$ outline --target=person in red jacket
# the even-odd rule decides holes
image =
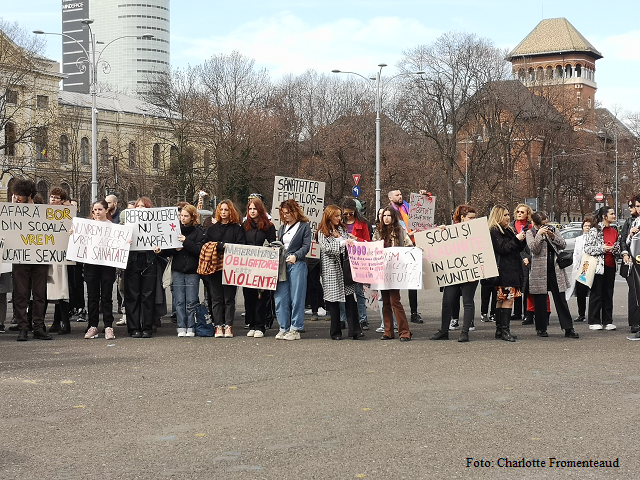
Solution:
[[[367,221],[363,218],[358,209],[354,199],[348,198],[342,202],[342,209],[345,223],[347,228],[347,232],[354,237],[357,242],[369,242],[371,239]],[[355,287],[355,291],[357,302],[359,320],[362,330],[368,330],[369,328],[367,313],[366,300],[364,292],[364,288],[362,284],[356,282]]]

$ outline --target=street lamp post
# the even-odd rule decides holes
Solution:
[[[90,94],[91,96],[91,123],[92,145],[91,168],[92,175],[91,188],[91,194],[92,204],[98,200],[98,174],[97,151],[97,70],[99,65],[102,65],[103,73],[108,73],[110,69],[110,65],[106,60],[102,59],[102,55],[106,48],[116,41],[125,38],[138,38],[138,35],[127,35],[118,37],[106,44],[96,58],[96,41],[95,34],[92,32],[91,25],[94,21],[91,19],[85,19],[80,22],[85,25],[89,30],[90,38],[90,54],[87,50],[78,40],[71,36],[63,33],[47,32],[40,30],[33,31],[34,34],[43,35],[55,35],[64,37],[73,41],[81,48],[84,55],[76,60],[76,65],[81,72],[84,72],[87,64],[89,68]],[[154,35],[146,34],[140,37],[144,39],[151,39]]]
[[[374,80],[376,81],[375,89],[376,131],[376,164],[375,168],[376,186],[375,192],[376,194],[376,215],[380,208],[381,204],[380,168],[380,125],[381,119],[380,115],[381,109],[381,70],[388,65],[386,64],[382,63],[378,65],[379,69],[375,77],[370,77],[368,78],[358,73],[349,71],[343,71],[336,69],[332,70],[332,73],[342,73],[355,75],[360,77],[367,81]],[[425,73],[423,70],[418,72],[408,72],[399,74],[392,77],[386,82],[388,82],[398,77],[406,75],[419,75]]]

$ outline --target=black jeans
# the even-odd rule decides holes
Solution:
[[[235,314],[237,285],[222,285],[222,271],[218,271],[210,275],[203,277],[206,286],[211,300],[211,314],[214,321],[214,325],[219,326],[232,326]]]
[[[154,314],[157,274],[156,269],[157,269],[156,262],[148,263],[146,256],[138,254],[134,260],[131,256],[124,275],[125,300],[125,304],[127,324],[129,335],[135,331],[144,331],[152,333],[154,324]]]
[[[463,330],[468,331],[475,314],[475,309],[474,296],[478,285],[478,281],[453,285],[444,287],[442,303],[441,331],[448,331],[449,326],[449,322],[452,317],[452,305],[456,305],[459,307],[461,296],[464,310],[463,325]]]
[[[495,314],[496,309],[497,297],[495,287],[490,285],[481,285],[481,314],[485,315],[489,313],[492,315]],[[489,304],[491,307],[489,311]]]
[[[321,272],[321,263],[319,262],[312,265],[308,263],[307,286],[307,301],[313,313],[317,313],[319,307],[324,307],[323,292],[320,280]]]
[[[270,291],[243,287],[242,291],[243,291],[245,310],[245,324],[249,325],[249,330],[259,330],[264,333],[269,301],[269,292]]]
[[[629,326],[637,325],[640,324],[640,307],[638,304],[639,299],[637,294],[640,294],[636,289],[636,285],[634,279],[634,273],[632,269],[626,279],[628,286],[628,322]],[[636,268],[635,266],[631,268]]]
[[[600,275],[595,274],[589,298],[588,324],[601,324],[605,325],[613,323],[613,298],[615,281],[616,267],[609,267],[604,265],[604,273]]]
[[[115,267],[86,264],[85,269],[84,276],[87,288],[88,324],[91,327],[97,327],[99,323],[99,317],[100,307],[102,307],[103,321],[105,328],[112,327],[113,321],[113,300],[112,295],[113,287],[116,277],[116,271]]]
[[[576,282],[575,289],[575,293],[577,301],[578,310],[578,314],[581,318],[586,316],[586,301],[589,294],[589,287],[579,282]]]
[[[69,301],[71,309],[84,309],[85,307],[84,285],[83,270],[84,264],[78,262],[74,265],[68,265],[69,291],[70,297]]]
[[[14,264],[12,268],[13,278],[13,305],[15,317],[21,331],[27,331],[28,327],[27,308],[29,304],[30,297],[33,296],[32,313],[33,331],[44,329],[44,319],[46,304],[46,295],[47,285],[48,265],[44,264]]]
[[[409,303],[411,312],[412,315],[418,313],[418,311],[417,290],[408,290]]]
[[[348,330],[348,336],[353,337],[359,335],[362,330],[359,321],[356,298],[354,294],[344,296]],[[340,317],[340,302],[331,302],[325,301],[325,304],[331,317],[330,333],[331,337],[342,336],[341,322]]]

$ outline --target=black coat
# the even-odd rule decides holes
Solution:
[[[179,250],[173,249],[163,250],[160,255],[165,257],[169,256],[173,256],[171,270],[186,274],[196,274],[198,267],[200,251],[205,242],[205,235],[204,231],[200,225],[194,225],[186,227],[181,224],[181,232],[185,237],[183,244],[183,248]]]
[[[492,227],[490,230],[491,239],[499,270],[499,285],[513,287],[522,288],[524,283],[521,253],[526,246],[526,242],[518,240],[513,230],[506,228],[502,230],[498,227]]]
[[[218,242],[217,249],[217,253],[220,255],[224,253],[224,244],[228,243],[237,244],[246,244],[246,238],[244,229],[240,224],[232,223],[225,224],[218,222],[213,224],[207,229],[205,242]]]
[[[276,232],[275,227],[272,223],[267,231],[258,230],[257,226],[254,222],[250,222],[252,227],[250,230],[245,230],[246,244],[254,246],[263,246],[266,239],[270,243],[275,241],[276,237]]]

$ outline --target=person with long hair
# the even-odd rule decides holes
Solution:
[[[573,253],[573,257],[572,282],[566,294],[567,301],[573,293],[577,298],[578,315],[573,322],[583,322],[586,318],[586,312],[587,298],[589,295],[589,287],[582,283],[575,281],[581,272],[579,270],[581,263],[582,256],[584,252],[584,241],[594,222],[591,217],[586,217],[583,221],[581,226],[583,231],[582,235],[576,238]]]
[[[478,281],[470,281],[459,284],[445,286],[443,292],[442,304],[441,327],[439,331],[431,337],[431,340],[445,340],[449,338],[449,331],[452,306],[462,295],[464,313],[462,330],[458,342],[469,342],[469,330],[473,324],[475,309],[474,296],[478,285]],[[456,209],[453,215],[453,219],[454,223],[466,222],[476,218],[476,212],[475,208],[469,205],[459,205]],[[457,303],[459,306],[459,299]]]
[[[511,335],[510,326],[511,309],[514,299],[521,295],[521,290],[524,281],[523,276],[521,253],[525,247],[525,231],[516,234],[510,224],[510,214],[508,209],[501,205],[495,205],[491,210],[488,222],[493,247],[499,274],[495,288],[497,293],[496,312],[496,329],[495,338],[515,343],[517,336]]]
[[[380,340],[394,339],[393,317],[392,313],[395,314],[400,341],[407,341],[411,340],[411,334],[405,311],[400,300],[400,289],[391,289],[389,290],[382,290],[384,333]],[[382,214],[382,220],[378,225],[374,233],[372,241],[384,240],[384,248],[395,247],[413,247],[413,243],[405,230],[399,223],[399,215],[395,208],[388,206],[383,209]]]
[[[116,268],[110,266],[90,264],[86,263],[84,269],[84,279],[86,283],[87,295],[88,319],[88,329],[85,334],[84,339],[93,339],[97,338],[99,334],[98,327],[100,310],[102,310],[102,317],[105,330],[105,340],[111,340],[116,339],[113,328],[113,287],[116,277]],[[109,207],[106,201],[102,200],[95,203],[92,208],[91,217],[94,221],[111,223],[111,217],[108,211]]]
[[[568,289],[568,283],[564,270],[559,267],[556,261],[556,254],[567,246],[561,234],[548,224],[548,219],[545,213],[537,212],[532,215],[533,226],[526,233],[526,241],[532,255],[530,280],[529,284],[530,294],[534,296],[535,312],[535,323],[538,337],[548,337],[547,301],[548,292],[551,291],[561,327],[565,332],[565,337],[575,339],[579,338],[573,327],[573,322],[564,292]]]
[[[357,304],[355,298],[355,283],[345,284],[343,269],[343,262],[347,256],[347,243],[350,239],[352,244],[356,237],[347,233],[347,228],[342,219],[342,210],[337,205],[330,205],[325,207],[322,219],[319,225],[317,234],[321,257],[322,278],[324,293],[324,299],[331,317],[330,335],[333,340],[342,340],[342,334],[340,312],[340,303],[345,303],[346,317],[348,328],[348,336],[357,340],[361,332],[361,327],[358,318]]]
[[[179,218],[180,222],[180,233],[177,238],[183,244],[182,248],[170,249],[161,252],[160,248],[155,247],[154,251],[164,257],[172,257],[171,265],[173,302],[176,314],[178,337],[195,337],[196,310],[200,302],[199,293],[200,277],[197,272],[201,248],[205,242],[205,234],[199,224],[199,216],[196,208],[192,205],[186,204],[180,208]]]
[[[596,223],[590,230],[585,239],[584,252],[596,258],[597,262],[593,283],[590,290],[588,314],[589,330],[615,330],[616,326],[613,322],[613,301],[616,267],[615,257],[621,248],[618,242],[618,232],[615,226],[616,215],[614,209],[609,206],[604,206],[597,211],[595,218]]]
[[[366,221],[362,216],[356,204],[355,200],[351,198],[346,198],[342,204],[342,209],[344,217],[344,223],[347,229],[347,233],[354,236],[356,241],[361,242],[369,242],[371,239],[368,225]],[[369,325],[367,313],[366,298],[364,291],[364,286],[360,283],[355,283],[355,293],[357,301],[357,307],[359,320],[362,330],[369,330]]]
[[[263,246],[265,242],[271,243],[275,241],[276,237],[275,227],[269,218],[263,203],[259,198],[255,197],[248,201],[246,219],[243,225],[245,232],[246,244],[254,246]],[[269,296],[269,291],[264,289],[244,287],[242,289],[244,298],[245,312],[245,324],[249,326],[248,337],[263,338],[266,330],[266,319],[268,310]]]
[[[280,327],[275,339],[294,340],[300,340],[300,331],[304,329],[304,311],[308,272],[305,258],[311,247],[311,230],[308,219],[304,214],[299,204],[294,199],[288,199],[279,205],[279,217],[282,224],[278,232],[278,238],[283,245],[286,273],[286,280],[279,281],[274,295],[276,312],[276,316]]]
[[[528,288],[531,257],[531,253],[526,245],[525,248],[521,253],[523,273],[523,279],[522,296],[514,299],[513,313],[510,320],[522,320],[524,315],[523,325],[533,324],[534,308],[533,297],[530,298],[528,294]],[[531,228],[533,211],[531,207],[522,203],[517,205],[514,211],[514,220],[510,223],[516,233],[525,232]]]
[[[151,250],[143,251],[130,251],[127,266],[124,273],[124,288],[126,293],[124,300],[128,333],[133,338],[152,338],[155,318],[154,317],[157,275],[157,254]],[[140,197],[135,204],[135,208],[154,208],[151,200],[147,197]]]
[[[236,301],[237,285],[222,285],[223,270],[219,270],[210,275],[204,276],[203,279],[207,288],[211,304],[211,313],[215,326],[214,338],[233,338],[233,332],[232,328],[236,309]],[[215,214],[215,222],[207,229],[205,242],[217,242],[217,256],[223,256],[226,243],[237,244],[245,244],[245,231],[240,224],[239,215],[231,200],[225,199],[218,204]]]

